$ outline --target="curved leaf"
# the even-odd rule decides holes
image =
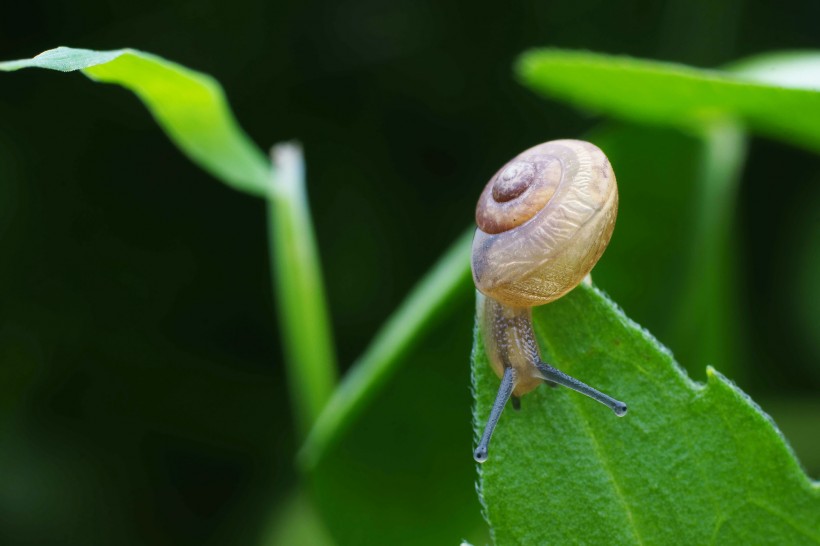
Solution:
[[[630,413],[619,419],[603,406],[566,389],[541,387],[523,398],[521,412],[506,411],[499,424],[488,461],[480,468],[480,491],[497,544],[738,544],[747,543],[820,544],[820,487],[805,475],[787,444],[771,420],[750,399],[713,368],[708,368],[706,386],[691,381],[662,346],[596,289],[581,285],[566,297],[534,310],[535,329],[547,360],[568,373],[628,403]],[[480,337],[476,336],[473,362],[476,434],[480,434],[497,391],[498,380],[489,367]]]
[[[92,80],[120,85],[134,92],[151,112],[159,125],[184,154],[208,172],[235,189],[265,198],[270,183],[271,169],[265,156],[241,128],[231,112],[222,87],[211,76],[193,70],[151,54],[132,49],[101,51],[58,47],[30,59],[4,62],[0,63],[0,71],[12,71],[30,67],[44,68],[65,72],[80,70]]]
[[[29,67],[44,68],[66,72],[79,70],[95,81],[118,84],[131,90],[141,99],[163,129],[180,150],[201,167],[235,189],[266,198],[268,202],[271,255],[275,294],[285,335],[283,339],[296,416],[303,432],[309,428],[330,396],[336,381],[336,364],[319,262],[304,183],[304,167],[300,148],[295,144],[281,145],[274,149],[274,159],[281,168],[275,173],[268,160],[243,131],[233,116],[222,88],[216,80],[209,76],[151,54],[131,49],[100,51],[59,47],[30,59],[0,63],[0,70],[11,71]]]
[[[592,53],[554,49],[528,51],[520,57],[517,64],[517,72],[526,85],[545,95],[611,116],[647,123],[676,126],[698,131],[704,127],[727,118],[744,122],[760,133],[820,151],[820,94],[815,81],[792,80],[784,86],[784,78],[774,83],[762,82],[759,73],[699,69],[683,65]]]

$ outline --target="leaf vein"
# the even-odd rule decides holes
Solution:
[[[609,459],[606,453],[602,448],[592,429],[580,404],[587,400],[580,400],[579,397],[570,397],[582,424],[584,430],[592,442],[595,454],[601,462],[601,465],[611,482],[615,493],[625,511],[629,526],[638,544],[644,544],[639,532],[631,507],[627,501],[625,496],[617,479]]]
[[[776,516],[800,533],[818,543],[820,543],[820,534],[819,534],[812,530],[804,527],[795,521],[786,514],[758,498],[750,498],[750,502],[773,515]]]

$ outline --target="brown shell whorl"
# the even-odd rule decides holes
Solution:
[[[529,220],[543,208],[553,195],[561,179],[562,167],[555,157],[538,152],[545,144],[526,150],[510,161],[496,173],[485,187],[479,199],[476,210],[476,223],[482,231],[492,234],[503,232],[518,226]]]
[[[609,242],[617,213],[617,185],[610,164],[601,150],[587,142],[572,140],[559,140],[540,144],[518,155],[495,174],[481,193],[476,212],[477,230],[473,245],[472,265],[474,281],[481,292],[507,305],[525,307],[543,304],[558,298],[576,286],[593,267]]]

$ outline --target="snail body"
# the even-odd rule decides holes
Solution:
[[[479,198],[476,213],[477,228],[473,243],[471,264],[474,282],[478,291],[477,312],[487,355],[493,368],[502,381],[491,415],[474,457],[479,462],[485,462],[489,442],[502,410],[511,396],[517,408],[518,398],[545,382],[564,385],[607,405],[619,416],[626,413],[626,405],[561,372],[543,361],[532,327],[531,308],[557,300],[580,283],[600,258],[609,242],[614,228],[618,202],[617,184],[610,164],[603,152],[591,143],[575,140],[557,140],[538,145],[523,152],[511,160],[492,177]]]

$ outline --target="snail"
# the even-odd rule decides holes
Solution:
[[[609,161],[601,150],[591,143],[575,140],[556,140],[537,145],[521,153],[506,164],[492,177],[480,196],[476,211],[477,226],[472,247],[471,267],[476,288],[478,321],[490,364],[502,381],[482,437],[473,455],[479,464],[487,460],[489,442],[503,410],[512,396],[514,409],[520,408],[520,397],[545,382],[553,386],[562,385],[588,396],[609,407],[619,417],[626,413],[627,405],[546,364],[542,359],[532,326],[532,307],[549,303],[565,295],[586,277],[603,253],[611,237],[617,213],[618,199],[616,180]]]

